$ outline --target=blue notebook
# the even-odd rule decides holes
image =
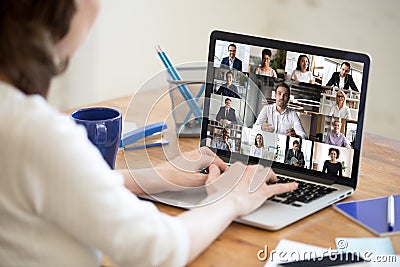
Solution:
[[[394,198],[395,220],[393,230],[389,231],[387,219],[387,197],[371,199],[359,201],[347,202],[343,203],[333,204],[334,209],[338,211],[361,225],[374,233],[379,236],[384,236],[396,234],[400,234],[400,195],[396,195]]]

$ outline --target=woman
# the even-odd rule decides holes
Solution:
[[[230,176],[240,178],[240,182],[226,197],[203,207],[172,217],[161,213],[151,203],[140,201],[134,194],[144,193],[126,171],[126,182],[132,192],[125,188],[123,174],[112,171],[99,152],[88,140],[85,130],[77,125],[68,117],[53,109],[45,100],[51,80],[65,68],[66,64],[86,36],[96,16],[99,4],[97,0],[66,0],[62,1],[30,0],[21,1],[3,0],[0,4],[0,77],[0,158],[0,258],[4,266],[99,266],[101,251],[106,252],[119,266],[182,266],[194,259],[237,217],[253,211],[272,195],[295,189],[297,184],[268,186],[264,182],[259,190],[251,195],[248,190],[252,174],[260,175],[267,181],[277,181],[273,173],[259,166],[233,165],[229,168],[209,150],[203,149],[188,153],[179,159],[198,159],[191,172],[179,170],[168,164],[136,172],[152,182],[157,172],[170,183],[186,186],[197,186]],[[155,192],[167,189],[156,182],[152,184]],[[209,175],[195,171],[208,166]]]
[[[277,78],[277,74],[276,71],[269,66],[271,58],[272,53],[271,50],[267,49],[263,49],[262,52],[262,64],[256,68],[255,73],[257,75],[269,76],[272,77]]]
[[[351,113],[349,107],[346,106],[346,95],[342,90],[338,90],[336,96],[336,105],[332,106],[328,114],[330,116],[332,116],[340,118],[344,118],[349,120],[353,119],[351,117]]]
[[[298,59],[297,64],[296,70],[294,70],[291,76],[291,80],[294,81],[299,82],[310,83],[314,83],[314,78],[310,70],[309,69],[309,58],[305,55],[300,55]]]
[[[254,144],[250,146],[250,156],[252,156],[260,158],[265,158],[265,151],[263,141],[263,136],[259,133],[258,133],[255,138]]]
[[[336,160],[339,158],[340,153],[339,149],[333,147],[329,149],[329,153],[328,156],[330,156],[330,160],[326,160],[324,163],[322,172],[325,173],[327,173],[333,176],[337,176],[342,177],[342,164]]]

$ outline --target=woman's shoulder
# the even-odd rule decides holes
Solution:
[[[66,137],[79,137],[83,136],[87,133],[75,124],[69,116],[60,112],[53,107],[40,95],[26,95],[15,89],[15,91],[10,91],[7,95],[6,99],[1,99],[1,111],[4,122],[3,129],[8,129],[4,133],[5,138],[10,142],[17,142],[21,145],[25,144],[26,149],[33,149],[41,146],[45,147],[56,144],[53,142],[62,143]]]
[[[8,93],[5,100],[0,97],[0,117],[4,119],[1,131],[2,138],[0,141],[3,150],[8,156],[8,161],[18,161],[21,166],[27,163],[35,161],[37,169],[50,168],[49,166],[57,166],[58,163],[63,164],[66,158],[72,158],[65,155],[77,155],[75,154],[87,155],[88,150],[95,150],[94,146],[91,146],[84,128],[77,126],[73,120],[67,115],[61,113],[49,105],[45,99],[38,95],[25,95],[15,89],[15,92]]]
[[[4,115],[5,121],[11,124],[9,130],[17,127],[24,132],[33,132],[37,130],[43,131],[47,128],[39,128],[45,126],[51,126],[55,119],[57,120],[62,117],[61,113],[48,104],[46,100],[41,95],[25,95],[17,89],[9,87],[5,93],[3,92],[1,99],[1,111]]]

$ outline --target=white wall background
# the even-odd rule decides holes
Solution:
[[[61,110],[120,96],[131,95],[145,80],[164,69],[155,52],[155,45],[160,44],[175,64],[179,64],[192,61],[203,61],[207,60],[208,38],[211,31],[217,29],[273,38],[357,51],[368,52],[372,58],[368,94],[366,121],[366,131],[393,138],[399,139],[400,122],[399,109],[400,91],[397,81],[399,75],[400,21],[400,1],[396,0],[379,1],[373,0],[251,0],[247,1],[229,0],[216,1],[154,0],[141,1],[127,0],[105,0],[101,12],[87,41],[72,60],[68,71],[54,82],[48,100]]]

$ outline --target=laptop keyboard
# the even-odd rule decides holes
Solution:
[[[278,183],[282,183],[297,182],[299,187],[294,191],[276,195],[269,199],[269,200],[297,207],[301,207],[302,205],[310,202],[337,190],[337,189],[330,187],[293,179],[285,177],[278,176]]]

